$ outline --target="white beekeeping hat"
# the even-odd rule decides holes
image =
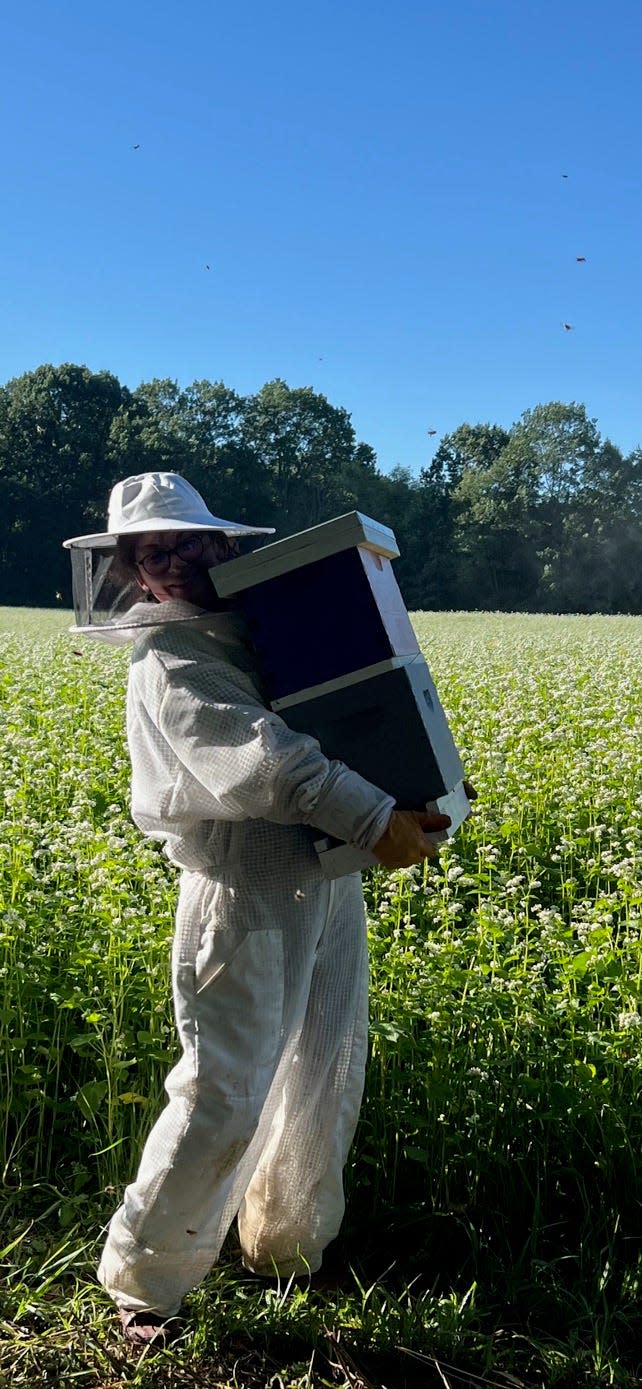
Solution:
[[[118,537],[149,531],[196,529],[200,531],[215,530],[232,537],[247,535],[274,534],[274,528],[255,527],[217,517],[210,512],[199,492],[182,476],[169,472],[150,472],[129,477],[113,486],[110,498],[106,531],[72,538],[63,542],[66,548],[110,548]]]
[[[62,542],[71,552],[73,596],[76,624],[74,630],[114,642],[131,640],[139,630],[158,620],[162,615],[141,600],[141,590],[135,578],[118,559],[118,541],[147,532],[215,531],[233,540],[274,534],[274,528],[252,526],[214,516],[199,493],[183,476],[169,472],[149,472],[128,477],[114,486],[110,496],[106,531],[73,537]],[[177,620],[176,605],[163,604],[162,620]]]

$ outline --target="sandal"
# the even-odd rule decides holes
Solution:
[[[164,1317],[149,1310],[137,1310],[121,1306],[117,1311],[125,1339],[130,1345],[140,1348],[153,1345],[156,1349],[161,1349],[173,1342],[181,1333],[184,1325],[177,1316]]]

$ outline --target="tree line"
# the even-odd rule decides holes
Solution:
[[[201,380],[183,388],[171,380],[153,380],[130,391],[111,373],[70,364],[43,365],[0,386],[0,572],[4,605],[70,606],[70,565],[61,539],[105,527],[108,492],[115,481],[130,474],[159,469],[181,472],[201,491],[214,512],[222,517],[276,527],[277,536],[290,534],[355,508],[393,528],[401,553],[394,570],[410,609],[482,609],[556,612],[642,612],[642,449],[625,454],[601,435],[582,404],[553,402],[530,408],[509,431],[495,424],[464,424],[443,438],[433,458],[417,477],[401,465],[384,474],[370,445],[357,440],[349,413],[309,387],[291,388],[279,378],[244,397],[222,383]]]

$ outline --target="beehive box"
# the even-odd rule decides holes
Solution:
[[[236,599],[249,625],[271,705],[292,728],[316,736],[326,756],[339,759],[390,794],[402,809],[443,808],[452,818],[452,834],[471,809],[462,790],[463,769],[439,698],[407,613],[390,561],[399,554],[393,531],[358,512],[351,512],[210,570],[218,596]],[[333,877],[375,861],[353,846],[343,847],[326,838],[316,846],[325,872]]]

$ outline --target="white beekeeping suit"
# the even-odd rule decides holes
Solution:
[[[358,1117],[367,1045],[367,954],[361,880],[357,874],[330,884],[322,876],[307,825],[371,849],[385,829],[394,802],[341,764],[327,762],[314,740],[294,733],[264,705],[233,615],[211,614],[199,624],[165,623],[134,646],[128,693],[128,736],[133,768],[132,816],[146,833],[165,839],[170,857],[183,867],[173,962],[174,999],[183,1055],[167,1080],[168,1105],[148,1139],[137,1178],[113,1220],[99,1275],[120,1304],[172,1312],[212,1265],[236,1212],[245,1263],[258,1272],[284,1274],[319,1269],[323,1248],[337,1234],[343,1213],[342,1171]]]
[[[359,874],[328,882],[322,875],[312,841],[319,830],[371,850],[390,822],[394,800],[340,763],[327,761],[315,740],[292,731],[266,706],[244,626],[237,613],[204,611],[184,601],[132,605],[102,633],[134,639],[127,698],[127,727],[132,766],[132,814],[143,832],[163,841],[170,859],[182,868],[173,957],[173,992],[182,1056],[165,1082],[169,1101],[147,1139],[138,1173],[111,1222],[98,1277],[120,1307],[171,1315],[212,1266],[235,1215],[245,1264],[259,1273],[284,1275],[319,1269],[324,1247],[337,1234],[344,1210],[342,1173],[357,1121],[363,1086],[367,1043],[367,959],[364,905]],[[133,509],[132,534],[161,529],[149,503]],[[193,524],[233,527],[208,513],[199,497]],[[181,530],[187,513],[174,504],[165,517],[167,530]],[[106,537],[78,537],[68,545],[82,549]],[[110,513],[110,539],[126,530]],[[92,621],[87,594],[75,607]]]

